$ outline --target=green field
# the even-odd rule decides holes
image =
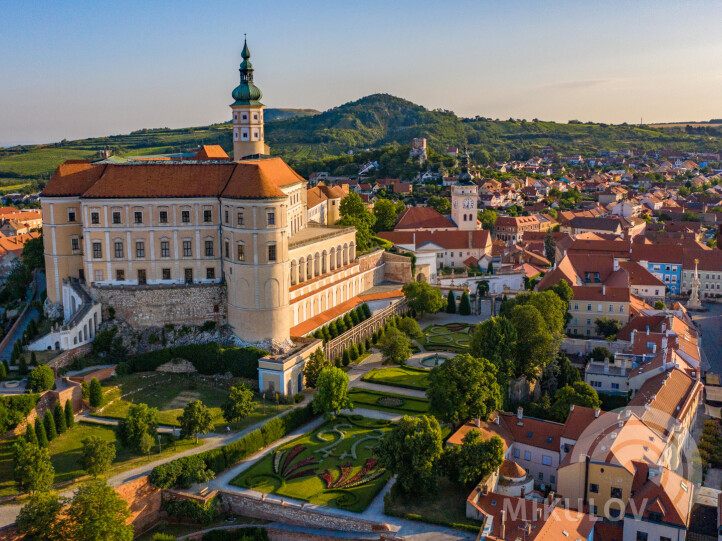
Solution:
[[[51,442],[49,447],[52,463],[55,469],[55,483],[64,483],[86,475],[82,467],[82,440],[90,436],[98,436],[106,441],[114,443],[116,447],[116,457],[112,467],[107,475],[110,476],[143,464],[148,460],[148,456],[140,456],[133,451],[122,446],[117,440],[114,427],[92,423],[81,422],[75,424],[72,429],[59,436]],[[3,441],[0,445],[0,497],[5,496],[16,495],[17,491],[13,479],[12,471],[13,467],[13,452],[12,448],[14,441]],[[195,442],[191,440],[182,440],[173,445],[168,436],[162,436],[163,454],[158,456],[158,449],[157,444],[153,449],[151,459],[166,457],[191,448],[195,446]]]
[[[468,352],[470,340],[476,326],[463,323],[450,323],[445,325],[432,325],[424,329],[425,339],[424,347],[428,350],[434,351]]]
[[[362,381],[366,381],[371,383],[422,390],[426,389],[428,385],[429,370],[405,366],[395,366],[381,369],[375,369],[369,372],[362,377]]]
[[[429,410],[429,404],[427,400],[402,395],[398,394],[386,393],[370,390],[355,388],[349,389],[349,395],[354,407],[372,409],[408,415],[418,415],[427,414]]]
[[[233,485],[311,502],[315,504],[345,509],[355,512],[362,512],[388,480],[389,475],[376,464],[372,449],[391,427],[390,421],[369,419],[356,415],[338,417],[270,453],[231,481]]]
[[[104,398],[107,405],[95,416],[121,419],[125,417],[132,403],[145,403],[160,410],[159,421],[163,425],[179,426],[178,418],[187,404],[195,400],[201,400],[203,404],[210,408],[216,425],[215,430],[223,433],[228,425],[233,430],[240,430],[288,409],[291,405],[278,405],[272,400],[257,399],[254,412],[243,420],[233,423],[226,423],[222,417],[220,407],[228,395],[230,384],[227,380],[215,381],[213,377],[205,377],[194,374],[166,374],[155,372],[141,372],[128,375],[114,377],[104,383]]]

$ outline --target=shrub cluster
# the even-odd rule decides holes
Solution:
[[[202,538],[202,541],[268,541],[269,537],[266,529],[262,527],[248,527],[246,528],[240,528],[232,530],[223,530],[219,529],[210,531],[205,533]]]
[[[262,448],[270,444],[313,419],[315,415],[310,405],[292,410],[286,414],[272,419],[257,429],[247,434],[238,440],[221,447],[198,454],[180,458],[155,467],[150,474],[150,482],[158,488],[169,488],[177,486],[189,486],[193,477],[199,466],[199,461],[203,462],[207,468],[217,475]]]
[[[199,501],[190,499],[186,500],[163,500],[160,507],[171,516],[194,523],[206,525],[211,523],[219,514],[217,502],[215,497],[204,503]]]
[[[372,316],[368,304],[364,303],[356,308],[319,329],[317,329],[312,335],[317,338],[322,339],[325,343],[349,330],[356,325]]]
[[[0,434],[1,434],[16,427],[30,412],[35,406],[40,398],[39,394],[25,394],[21,395],[11,395],[0,397]]]

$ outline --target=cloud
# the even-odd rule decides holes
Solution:
[[[608,78],[604,79],[589,79],[565,81],[560,81],[541,85],[540,88],[576,89],[585,88],[609,84],[618,81],[618,79],[612,78]]]

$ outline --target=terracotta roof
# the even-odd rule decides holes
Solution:
[[[229,160],[230,158],[220,145],[203,145],[193,158],[195,160]]]
[[[69,161],[57,167],[41,194],[45,197],[78,196],[82,194],[96,182],[101,176],[107,166],[103,164],[92,164],[82,161]]]
[[[577,440],[588,426],[592,423],[597,416],[595,410],[591,408],[575,405],[574,409],[569,414],[565,422],[561,437],[573,440]],[[600,410],[600,416],[602,413]]]
[[[615,218],[603,218],[585,217],[577,216],[570,220],[569,225],[574,228],[589,229],[603,231],[608,231],[615,232],[622,227],[619,219]]]
[[[645,268],[635,262],[629,261],[619,261],[618,264],[626,272],[629,285],[644,286],[656,286],[665,287],[665,284]]]
[[[509,479],[517,479],[526,477],[527,474],[525,469],[523,468],[517,463],[511,460],[504,460],[499,470],[499,475],[500,475]]]
[[[236,166],[230,179],[220,196],[241,199],[249,199],[279,197],[286,196],[279,188],[306,181],[279,157],[265,160],[251,160],[239,162]]]
[[[489,240],[489,231],[485,230],[463,231],[454,230],[448,231],[435,230],[435,231],[424,230],[418,231],[402,231],[380,232],[378,236],[395,244],[414,245],[416,249],[420,249],[425,243],[433,243],[445,249],[469,249],[473,248],[478,249],[485,248]]]
[[[574,296],[574,300],[585,301],[625,302],[632,302],[632,296],[628,288],[622,287],[583,286],[572,286]]]
[[[320,189],[319,187],[315,187],[307,190],[307,208],[310,209],[315,207],[320,204],[327,199],[324,193]]]
[[[455,227],[453,223],[434,209],[430,207],[410,207],[402,212],[394,229],[395,231],[411,229],[450,228]]]
[[[643,510],[643,516],[649,519],[649,513],[662,513],[664,522],[686,528],[689,522],[693,500],[692,492],[694,487],[691,482],[671,471],[666,468],[662,468],[661,474],[652,477],[635,492],[628,503],[628,512]]]
[[[634,242],[632,245],[631,256],[632,261],[646,261],[652,263],[656,262],[663,263],[670,263],[681,264],[683,261],[683,250],[682,246],[678,246],[666,244],[662,245],[658,244],[643,244]]]

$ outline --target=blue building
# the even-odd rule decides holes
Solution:
[[[682,281],[683,255],[683,246],[671,244],[660,245],[656,244],[651,245],[634,243],[632,245],[632,260],[647,268],[650,272],[664,282],[670,294],[679,294]]]

